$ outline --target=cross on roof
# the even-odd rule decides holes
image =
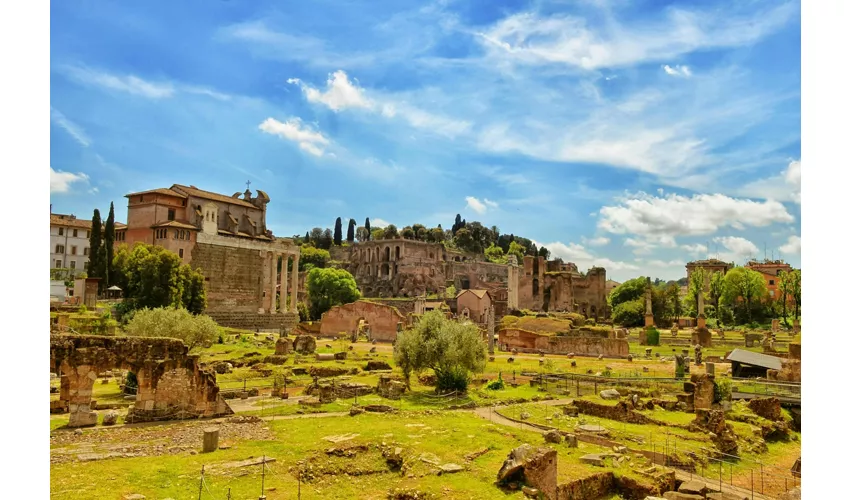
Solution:
[[[246,183],[247,189],[251,189],[250,188],[251,181],[250,180],[246,181]]]

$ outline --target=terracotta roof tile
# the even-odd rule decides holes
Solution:
[[[185,229],[195,230],[199,230],[199,228],[193,225],[186,222],[173,220],[175,221],[168,221],[153,225],[152,228],[160,228],[171,227]]]
[[[171,189],[185,194],[189,196],[193,196],[198,198],[225,203],[243,206],[256,209],[259,209],[252,204],[244,200],[237,198],[217,193],[202,190],[195,187],[176,184],[174,184]]]
[[[171,189],[165,188],[158,188],[154,189],[140,192],[130,193],[124,196],[129,197],[147,194],[160,194],[182,198],[187,198],[187,196]]]
[[[60,214],[51,214],[50,221],[51,226],[61,226],[66,227],[87,229],[90,230],[92,226],[91,220],[72,218],[68,215]],[[127,228],[126,224],[115,222],[115,228],[120,229]],[[105,221],[103,221],[103,222],[105,226]]]
[[[458,295],[459,296],[465,292],[470,292],[480,299],[484,297],[484,295],[489,293],[488,290],[478,289],[468,289],[460,292]]]

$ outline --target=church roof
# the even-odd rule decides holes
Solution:
[[[259,209],[249,202],[238,198],[221,194],[199,189],[194,186],[189,186],[174,184],[171,189],[185,194],[185,195],[218,202],[223,203],[237,205],[257,209]]]

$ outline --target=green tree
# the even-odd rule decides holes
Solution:
[[[396,226],[392,224],[388,224],[383,230],[383,239],[395,239],[399,238],[399,232]]]
[[[445,239],[445,234],[441,226],[439,224],[437,228],[433,228],[429,231],[429,235],[428,237],[430,241],[437,243],[442,243]]]
[[[521,265],[523,261],[523,257],[525,256],[525,251],[526,251],[525,247],[516,241],[510,241],[509,248],[506,255],[512,255],[516,256],[518,263]]]
[[[138,243],[131,249],[125,245],[120,245],[117,250],[113,262],[116,283],[124,292],[125,299],[122,306],[127,311],[139,309],[168,307],[185,308],[194,314],[200,314],[206,308],[206,300],[203,273],[198,269],[194,269],[185,263],[175,254],[161,247]]]
[[[114,241],[115,235],[114,210],[114,206],[112,202],[110,202],[110,207],[107,219],[105,224],[104,243],[105,275],[105,280],[101,285],[102,289],[107,288],[113,284],[113,266],[112,262],[114,257]]]
[[[721,316],[721,309],[720,311],[721,304],[720,302],[723,295],[724,283],[723,274],[717,271],[716,271],[711,274],[709,288],[709,295],[714,304],[715,308],[714,312],[716,319],[720,320]]]
[[[491,243],[489,247],[485,249],[485,255],[486,259],[490,262],[504,264],[507,260],[501,247],[499,247]]]
[[[475,244],[472,234],[468,229],[464,228],[459,229],[453,233],[453,239],[458,249],[468,252],[474,252]]]
[[[635,327],[644,325],[645,311],[645,302],[642,298],[618,303],[612,310],[612,320],[615,324],[619,324],[628,327]]]
[[[539,256],[545,258],[547,261],[550,255],[550,251],[544,247],[542,245],[539,249],[538,254]]]
[[[680,286],[674,281],[668,285],[666,289],[673,319],[677,322],[682,315],[683,311],[683,306],[680,294],[681,292]]]
[[[372,228],[370,235],[369,240],[379,240],[384,239],[384,229],[382,228],[374,228],[373,230]]]
[[[299,260],[299,271],[309,271],[314,268],[325,268],[331,257],[329,251],[324,249],[318,249],[309,245],[301,246],[301,252]]]
[[[317,248],[322,248],[328,250],[330,249],[332,245],[334,240],[332,235],[331,230],[326,228],[322,233],[321,241],[321,245],[317,245],[316,244]]]
[[[766,299],[768,294],[765,281],[761,274],[751,269],[743,267],[736,267],[727,272],[724,278],[724,289],[722,299],[723,303],[737,309],[742,308],[743,316],[737,313],[735,317],[742,317],[744,324],[752,321],[754,307],[760,305],[762,301]]]
[[[340,217],[338,217],[335,222],[333,237],[333,245],[338,246],[342,245],[342,221]]]
[[[414,230],[409,226],[402,228],[401,234],[402,238],[412,240],[416,238],[416,234]]]
[[[694,305],[697,307],[698,301],[698,294],[705,292],[706,281],[707,279],[707,271],[701,267],[696,267],[691,273],[688,290],[688,294]]]
[[[794,302],[794,318],[798,320],[800,316],[801,298],[801,270],[794,270],[787,273],[783,273],[780,277],[780,286],[783,287],[783,301],[788,294],[791,296]]]
[[[94,209],[92,220],[92,227],[89,240],[90,245],[89,256],[89,260],[87,272],[89,277],[105,280],[106,276],[105,255],[103,245],[103,235],[102,237],[103,227],[99,209]]]
[[[372,232],[369,218],[367,216],[365,223],[365,227],[367,234],[366,240],[368,241],[372,238],[371,237]]]
[[[394,360],[401,369],[409,386],[410,376],[413,372],[420,372],[426,369],[432,369],[436,375],[438,392],[458,390],[465,390],[468,383],[469,372],[482,373],[486,364],[486,346],[476,325],[468,321],[459,322],[446,318],[445,314],[439,311],[431,311],[424,314],[415,326],[399,334],[394,351]]]
[[[365,226],[360,226],[356,228],[355,236],[358,242],[363,242],[368,241],[369,237],[369,231]]]
[[[355,238],[356,222],[354,219],[349,219],[346,241],[350,244],[353,243]]]
[[[622,303],[638,300],[644,301],[642,316],[645,312],[645,299],[646,277],[640,277],[628,280],[615,288],[609,295],[609,304],[612,310]]]
[[[128,322],[124,329],[128,336],[143,337],[162,337],[180,339],[186,344],[190,351],[199,347],[211,345],[218,336],[219,326],[207,315],[193,315],[184,308],[169,308],[141,309],[136,311]]]
[[[307,276],[307,294],[309,298],[311,317],[315,320],[319,320],[322,314],[334,306],[350,303],[358,300],[360,296],[355,279],[349,272],[342,269],[329,268],[323,269],[315,268],[310,270]]]

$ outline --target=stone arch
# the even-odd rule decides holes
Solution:
[[[384,250],[384,256],[383,261],[389,261],[390,259],[390,247],[388,246],[386,246]]]
[[[395,260],[399,260],[401,257],[401,250],[400,246],[397,245],[395,248]]]
[[[389,264],[386,262],[381,265],[380,277],[388,277],[389,275]]]

